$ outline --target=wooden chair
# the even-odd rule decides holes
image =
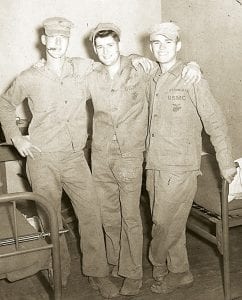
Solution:
[[[203,175],[198,177],[198,188],[187,224],[187,228],[207,240],[216,245],[220,253],[223,257],[223,270],[224,292],[224,300],[231,300],[230,268],[229,245],[229,228],[242,225],[242,199],[235,199],[228,203],[228,194],[229,186],[227,182],[221,178],[215,156],[207,153],[206,155],[202,156],[201,169]],[[215,234],[202,226],[200,226],[204,220],[215,225]]]

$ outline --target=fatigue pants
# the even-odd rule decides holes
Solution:
[[[136,157],[122,157],[118,145],[116,141],[113,141],[108,148],[108,152],[92,151],[92,167],[93,177],[98,195],[101,202],[101,213],[103,226],[105,234],[107,254],[109,264],[118,266],[118,272],[121,276],[134,279],[138,279],[142,278],[142,260],[143,232],[139,205],[140,199],[142,176],[142,170],[143,154],[141,153]]]
[[[170,271],[176,273],[185,272],[189,270],[189,264],[187,254],[185,233],[187,220],[197,188],[197,175],[200,174],[196,171],[188,172],[181,172],[181,173],[165,171],[147,170],[147,182],[146,187],[149,194],[151,211],[153,224],[152,231],[152,239],[149,251],[149,257],[153,266],[161,267],[164,271],[168,269]]]
[[[100,210],[100,206],[97,199],[90,171],[84,156],[83,152],[76,152],[70,151],[68,152],[42,153],[35,153],[34,160],[28,157],[27,162],[27,171],[30,183],[34,192],[43,196],[51,202],[57,212],[59,228],[62,228],[61,203],[62,189],[64,189],[70,199],[77,218],[79,223],[80,242],[80,246],[82,254],[82,265],[83,273],[88,276],[105,277],[108,273],[108,266],[106,257],[105,244],[101,221]],[[62,274],[65,278],[70,272],[70,257],[65,237],[62,235],[60,239],[61,249],[61,264]]]

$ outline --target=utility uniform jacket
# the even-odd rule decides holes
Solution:
[[[80,150],[85,147],[87,136],[87,119],[85,89],[85,76],[93,70],[93,60],[74,58],[66,58],[63,66],[62,75],[59,77],[46,67],[46,63],[43,59],[36,64],[21,73],[14,81],[10,87],[0,98],[0,118],[7,142],[11,142],[11,138],[21,134],[16,124],[15,116],[16,106],[26,98],[28,99],[28,104],[32,114],[32,119],[29,128],[30,141],[44,152],[63,151],[72,149],[76,150]]]
[[[117,139],[122,157],[140,155],[145,149],[145,140],[147,135],[148,113],[148,91],[147,87],[148,77],[141,69],[138,71],[134,69],[131,63],[131,59],[127,57],[121,56],[121,68],[118,74],[112,79],[111,79],[105,66],[101,65],[94,70],[88,77],[87,82],[87,91],[88,95],[92,100],[94,109],[93,126],[93,134],[92,147],[93,151],[106,151],[109,142]]]
[[[167,72],[162,74],[160,68],[155,71],[150,83],[150,90],[152,99],[150,108],[149,121],[149,125],[147,163],[146,168],[159,170],[175,168],[177,170],[184,171],[199,170],[201,157],[202,147],[201,133],[203,126],[205,130],[210,136],[212,142],[215,148],[218,162],[221,169],[229,168],[233,166],[230,142],[228,136],[228,131],[225,119],[218,104],[215,100],[210,91],[206,80],[202,79],[199,83],[186,85],[184,81],[181,77],[181,73],[184,66],[182,62],[178,62]]]

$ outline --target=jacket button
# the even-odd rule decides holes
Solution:
[[[155,136],[153,132],[151,136],[154,137]]]

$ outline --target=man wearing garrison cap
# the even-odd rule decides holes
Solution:
[[[82,253],[82,269],[84,274],[92,279],[95,288],[99,290],[102,296],[106,298],[111,298],[118,295],[118,290],[108,278],[109,269],[107,263],[103,232],[101,223],[100,210],[93,184],[91,174],[83,153],[87,138],[87,128],[86,97],[84,91],[84,79],[93,69],[94,64],[92,60],[77,58],[70,58],[66,56],[72,22],[64,18],[55,17],[46,19],[43,23],[45,34],[41,36],[41,41],[46,47],[46,59],[42,59],[30,68],[24,71],[15,79],[10,87],[0,98],[0,119],[7,141],[14,144],[21,155],[27,158],[27,172],[33,191],[45,197],[54,207],[57,212],[60,230],[62,228],[61,205],[62,188],[66,192],[70,199],[79,223],[80,241],[80,246]],[[29,126],[29,137],[22,136],[16,124],[15,117],[16,106],[26,98],[28,99],[28,104],[33,116]],[[63,286],[67,285],[67,280],[70,273],[70,257],[64,235],[60,236],[62,281]]]
[[[92,100],[94,109],[93,124],[92,153],[92,173],[100,200],[103,225],[105,235],[108,263],[113,266],[112,275],[116,277],[123,277],[124,281],[120,291],[121,295],[134,295],[138,294],[142,285],[142,259],[143,239],[142,226],[139,208],[142,178],[142,168],[148,120],[148,92],[147,88],[150,76],[144,73],[141,67],[134,68],[130,57],[121,55],[119,50],[121,31],[114,23],[100,23],[91,31],[90,40],[101,64],[87,77],[87,92]]]
[[[222,176],[230,183],[236,173],[231,153],[231,146],[229,140],[227,126],[223,115],[210,91],[206,80],[202,79],[197,83],[184,85],[184,80],[181,75],[185,64],[177,58],[178,53],[181,48],[180,29],[176,24],[167,22],[155,25],[150,32],[150,48],[159,66],[154,71],[150,85],[150,92],[153,97],[150,104],[147,153],[146,159],[147,181],[146,187],[149,194],[151,211],[153,223],[152,234],[149,255],[150,260],[153,265],[153,276],[155,281],[150,290],[156,293],[169,293],[177,288],[192,285],[193,277],[189,269],[189,264],[187,255],[185,234],[187,218],[196,192],[197,184],[197,177],[200,173],[201,147],[201,132],[203,127],[210,136],[215,149]]]

